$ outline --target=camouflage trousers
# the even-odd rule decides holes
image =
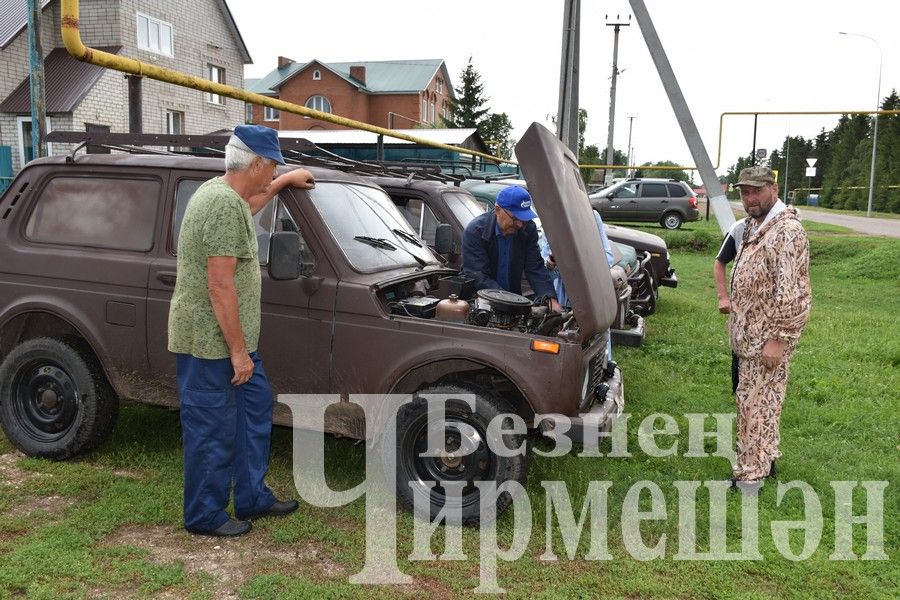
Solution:
[[[779,423],[786,390],[788,369],[791,357],[789,349],[780,364],[773,369],[766,369],[759,358],[739,358],[739,375],[736,393],[737,407],[737,461],[734,471],[734,477],[739,480],[750,481],[762,479],[768,475],[772,461],[781,456],[779,449],[780,438]]]

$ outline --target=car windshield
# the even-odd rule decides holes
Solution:
[[[437,264],[438,260],[424,243],[413,241],[420,239],[398,212],[392,201],[382,190],[361,185],[333,182],[317,182],[316,187],[308,191],[311,201],[322,217],[338,245],[353,268],[358,271],[368,273],[403,267],[418,267],[422,264]]]
[[[447,205],[464,229],[472,219],[485,212],[485,205],[474,199],[471,195],[458,192],[444,192],[443,197]]]

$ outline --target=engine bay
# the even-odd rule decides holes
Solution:
[[[474,291],[473,280],[462,276],[451,276],[438,279],[422,279],[398,284],[384,289],[379,295],[384,302],[388,311],[393,315],[465,324],[476,327],[489,328],[560,338],[573,341],[578,338],[579,333],[573,310],[565,310],[561,313],[550,312],[546,303],[537,304],[529,297],[498,289],[485,289]]]

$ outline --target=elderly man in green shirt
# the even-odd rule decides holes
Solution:
[[[237,125],[225,151],[226,175],[208,181],[199,188],[187,205],[178,242],[177,280],[171,304],[168,329],[168,350],[176,354],[184,451],[184,526],[191,533],[218,536],[237,536],[250,532],[252,518],[288,514],[298,508],[297,500],[278,501],[264,481],[268,466],[272,422],[273,394],[257,351],[260,327],[261,283],[257,241],[252,217],[285,187],[314,188],[313,176],[303,168],[290,171],[273,180],[277,164],[284,164],[276,131],[263,126]],[[234,485],[234,519],[224,512]]]

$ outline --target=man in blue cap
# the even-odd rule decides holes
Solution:
[[[268,466],[272,422],[273,394],[257,351],[260,327],[261,281],[253,216],[287,185],[307,189],[314,187],[313,175],[304,169],[294,169],[273,180],[277,164],[284,164],[276,131],[259,125],[238,125],[224,152],[226,173],[203,184],[191,198],[185,212],[177,248],[177,280],[170,307],[168,330],[168,350],[177,354],[177,371],[184,452],[184,526],[191,533],[216,536],[239,536],[251,531],[250,518],[292,513],[299,506],[296,500],[278,501],[264,481]],[[234,519],[225,512],[234,483]]]
[[[529,192],[523,187],[512,185],[500,190],[494,209],[473,219],[466,228],[463,237],[462,272],[474,278],[476,289],[502,289],[518,294],[522,294],[521,281],[524,272],[539,302],[548,302],[551,311],[560,312],[560,306],[539,248],[537,229],[533,221],[537,216],[532,209],[532,202]]]

